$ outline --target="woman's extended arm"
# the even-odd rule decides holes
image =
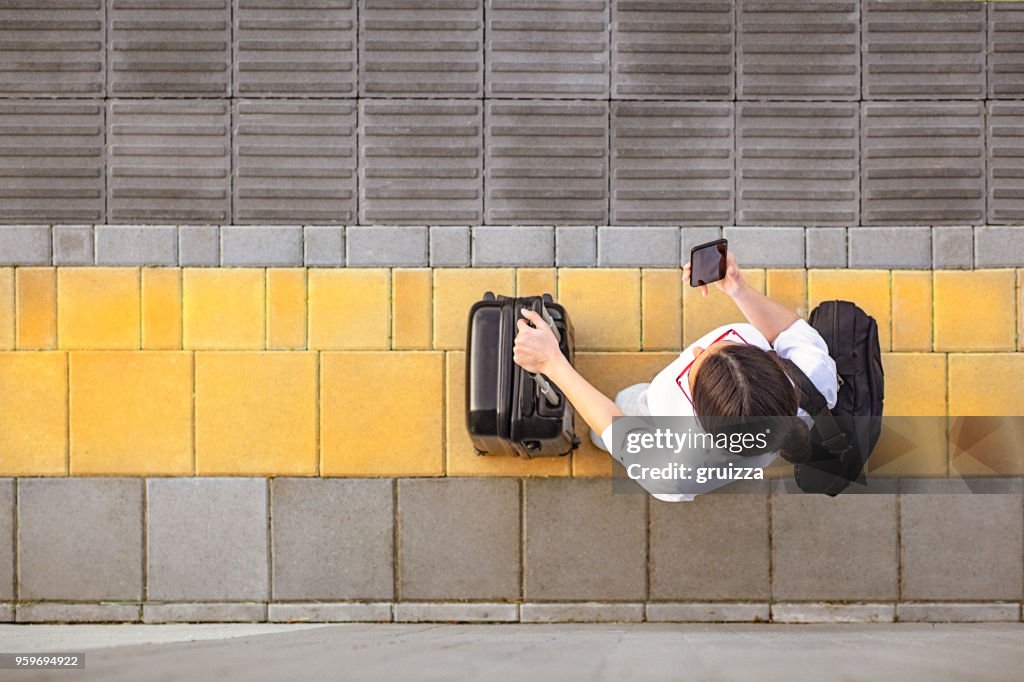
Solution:
[[[732,298],[746,318],[770,343],[774,343],[776,337],[796,321],[799,317],[795,312],[753,288],[745,280],[736,263],[733,253],[729,252],[727,256],[727,270],[725,278],[715,283],[718,288]],[[684,268],[684,279],[688,284],[690,276],[690,266],[688,262]],[[707,295],[707,285],[702,285],[703,294]]]
[[[528,371],[542,373],[555,383],[589,426],[601,435],[615,417],[624,415],[615,403],[594,387],[574,369],[558,348],[558,343],[546,322],[537,312],[523,309],[523,314],[536,326],[532,327],[524,320],[518,320],[514,349],[514,361]]]

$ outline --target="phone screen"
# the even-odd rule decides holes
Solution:
[[[691,252],[691,275],[690,284],[695,287],[720,280],[725,277],[727,265],[727,240],[722,239],[697,246]]]

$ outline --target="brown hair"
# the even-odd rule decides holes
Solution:
[[[752,417],[776,418],[793,417],[785,422],[789,427],[772,440],[777,443],[782,457],[791,462],[804,462],[810,457],[810,441],[809,430],[801,420],[795,418],[799,403],[799,389],[791,383],[782,363],[776,355],[751,345],[741,344],[728,344],[712,353],[703,360],[694,379],[693,396],[695,410],[702,427],[710,433],[718,433],[728,423],[735,423],[737,418]]]

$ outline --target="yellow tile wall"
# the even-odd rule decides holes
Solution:
[[[464,429],[464,380],[466,320],[469,306],[487,290],[508,295],[554,294],[569,310],[577,330],[578,369],[611,397],[628,384],[650,380],[679,350],[712,327],[742,318],[734,303],[713,286],[707,299],[681,281],[681,269],[529,268],[511,269],[97,268],[0,267],[0,476],[25,475],[603,476],[611,472],[609,457],[589,444],[588,429],[579,424],[582,449],[567,458],[525,460],[475,455]],[[1024,412],[1024,361],[1021,313],[1024,270],[936,271],[745,269],[750,284],[803,313],[827,298],[853,299],[878,319],[885,354],[887,415],[917,418],[891,422],[871,462],[871,473],[881,476],[1024,474],[1024,452],[1006,438],[1024,439],[1020,426],[997,417]],[[987,427],[995,435],[965,450],[959,446]]]

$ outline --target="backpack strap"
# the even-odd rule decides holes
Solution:
[[[790,360],[777,355],[774,350],[770,350],[782,364],[790,378],[794,381],[801,393],[800,407],[810,414],[825,446],[832,455],[839,457],[850,448],[845,432],[840,429],[828,407],[826,399],[801,369]]]

